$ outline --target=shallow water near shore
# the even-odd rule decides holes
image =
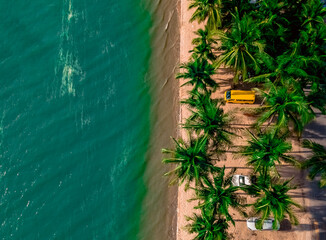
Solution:
[[[175,136],[177,91],[174,75],[178,54],[177,2],[137,0],[105,1],[80,1],[66,0],[53,2],[40,0],[29,2],[20,0],[13,2],[1,1],[0,32],[2,38],[0,61],[1,84],[0,93],[0,149],[1,223],[0,236],[4,239],[106,239],[114,240],[143,239],[173,239],[174,233],[176,196],[172,187],[168,190],[167,179],[161,176],[167,169],[162,167],[160,148],[170,146],[170,135]]]
[[[161,156],[152,157],[163,144],[169,134],[174,132],[169,120],[164,126],[169,128],[163,136],[158,133],[153,134],[153,127],[160,127],[156,106],[165,101],[158,93],[167,89],[153,90],[164,76],[159,76],[149,69],[159,56],[152,54],[151,48],[161,44],[150,38],[161,31],[158,25],[166,20],[153,20],[157,5],[135,0],[107,1],[72,0],[50,1],[39,0],[30,2],[20,0],[13,2],[1,0],[0,31],[2,41],[0,61],[1,84],[0,93],[0,149],[1,223],[0,236],[4,239],[139,239],[166,239],[167,225],[158,225],[158,231],[151,231],[165,216],[166,201],[159,198],[167,193],[167,185],[162,183]],[[149,214],[157,207],[161,209],[154,215]],[[151,192],[153,184],[161,188]],[[170,115],[163,114],[170,120]]]

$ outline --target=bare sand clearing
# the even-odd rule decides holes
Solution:
[[[282,222],[280,231],[252,231],[247,228],[246,223],[246,219],[234,211],[230,210],[236,222],[235,227],[230,223],[229,233],[232,239],[241,240],[265,240],[283,239],[290,240],[306,240],[315,239],[313,236],[311,215],[304,210],[296,209],[295,211],[300,222],[299,226],[293,226],[287,221]],[[245,145],[248,135],[245,129],[249,127],[256,120],[247,113],[246,108],[259,107],[259,104],[252,105],[230,104],[226,104],[224,107],[225,112],[229,114],[233,117],[233,129],[236,130],[239,136],[233,139],[234,144],[229,151],[238,151],[239,147]],[[204,28],[204,24],[199,25],[195,22],[191,23],[189,21],[193,11],[188,10],[189,0],[181,0],[180,17],[180,63],[188,62],[191,54],[189,52],[193,47],[191,43],[192,39],[196,36],[193,32],[200,28]],[[192,216],[194,212],[199,212],[193,209],[197,202],[188,202],[188,200],[194,196],[193,190],[184,191],[184,184],[178,188],[177,221],[177,240],[189,240],[193,239],[194,235],[189,234],[184,227],[188,223],[184,216]],[[291,192],[292,198],[304,207],[307,206],[307,201],[303,196],[303,190],[305,178],[304,174],[290,166],[282,166],[279,170],[284,179],[295,177],[293,183],[297,184],[300,186]],[[246,159],[238,155],[228,153],[225,157],[225,161],[219,161],[216,165],[221,167],[225,165],[227,170],[237,167],[237,173],[247,175],[251,173],[251,168],[246,165]],[[228,69],[220,68],[215,78],[220,87],[213,96],[215,98],[223,98],[223,93],[231,87],[231,81],[234,75]],[[190,113],[185,106],[180,106],[179,122],[183,123]],[[181,100],[186,98],[191,87],[186,86],[179,89],[179,96]],[[292,141],[294,152],[301,152],[297,142],[294,138]],[[179,127],[179,136],[187,140],[187,132]],[[246,196],[248,204],[254,200],[247,196],[242,192],[238,193]],[[181,80],[179,86],[185,82]],[[250,208],[246,211],[250,214]]]

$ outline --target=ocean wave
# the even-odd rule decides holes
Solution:
[[[79,61],[77,56],[78,52],[74,48],[74,38],[72,32],[71,34],[70,26],[72,23],[72,19],[76,18],[78,14],[74,9],[72,4],[72,0],[64,0],[63,2],[64,8],[62,14],[62,28],[60,36],[60,40],[59,59],[58,67],[60,70],[58,71],[61,76],[61,83],[60,92],[61,96],[68,94],[69,95],[75,96],[76,92],[74,84],[74,78],[79,76],[82,81],[83,72],[79,64]],[[78,20],[76,19],[75,22]]]

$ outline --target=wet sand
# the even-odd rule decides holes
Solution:
[[[169,186],[169,178],[162,176],[172,167],[161,164],[162,158],[161,148],[169,148],[173,146],[170,136],[177,137],[178,117],[179,108],[178,83],[175,79],[175,72],[179,65],[179,45],[180,41],[179,34],[179,1],[152,1],[147,1],[148,5],[147,8],[151,11],[153,16],[151,33],[152,37],[152,51],[150,71],[147,81],[150,81],[152,101],[151,137],[146,166],[145,181],[148,188],[145,200],[143,206],[146,212],[143,216],[142,221],[142,231],[138,239],[153,240],[168,239],[175,240],[175,235],[177,199],[177,186]]]

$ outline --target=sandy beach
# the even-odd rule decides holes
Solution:
[[[288,222],[285,221],[281,226],[281,231],[252,231],[247,228],[246,223],[246,219],[235,212],[231,211],[236,223],[235,227],[230,223],[229,232],[231,239],[242,240],[250,239],[261,240],[265,239],[271,240],[275,239],[300,240],[305,240],[314,239],[312,228],[312,219],[310,214],[306,211],[307,201],[304,197],[304,185],[305,177],[304,173],[290,166],[281,166],[279,170],[284,180],[294,177],[293,183],[301,186],[291,192],[291,196],[293,196],[294,200],[303,206],[303,210],[296,209],[295,212],[300,222],[299,226],[293,226]],[[181,0],[180,7],[180,63],[188,62],[191,54],[188,52],[193,48],[191,41],[195,36],[194,32],[200,28],[204,28],[204,24],[199,25],[197,22],[190,23],[189,20],[194,11],[188,10],[189,0]],[[239,136],[233,139],[234,144],[229,151],[238,151],[239,147],[245,145],[248,135],[245,129],[249,127],[256,119],[245,114],[245,108],[260,107],[259,102],[253,105],[227,104],[224,107],[225,112],[229,114],[233,117],[232,125]],[[190,202],[186,201],[194,196],[193,190],[184,191],[183,185],[178,188],[177,221],[177,229],[176,240],[189,240],[193,239],[194,235],[189,234],[184,227],[187,223],[185,216],[192,216],[195,211],[193,208],[196,204],[194,201]],[[224,165],[228,171],[234,167],[238,167],[237,174],[247,175],[251,173],[251,168],[246,165],[246,160],[244,157],[235,155],[227,152],[224,161],[217,162],[216,165],[220,167]],[[213,95],[214,98],[222,98],[225,91],[230,89],[233,76],[232,72],[228,69],[220,68],[214,77],[221,87]],[[183,123],[189,115],[189,111],[186,107],[181,105],[179,113],[179,123]],[[179,89],[179,100],[187,98],[187,93],[192,87],[186,86]],[[293,147],[293,152],[300,153],[301,150],[296,139],[291,140]],[[187,139],[186,131],[179,127],[178,136],[182,138]],[[247,202],[249,203],[254,200],[247,196]],[[179,87],[183,84],[185,80],[180,80]],[[250,209],[247,209],[247,213],[250,214]]]

